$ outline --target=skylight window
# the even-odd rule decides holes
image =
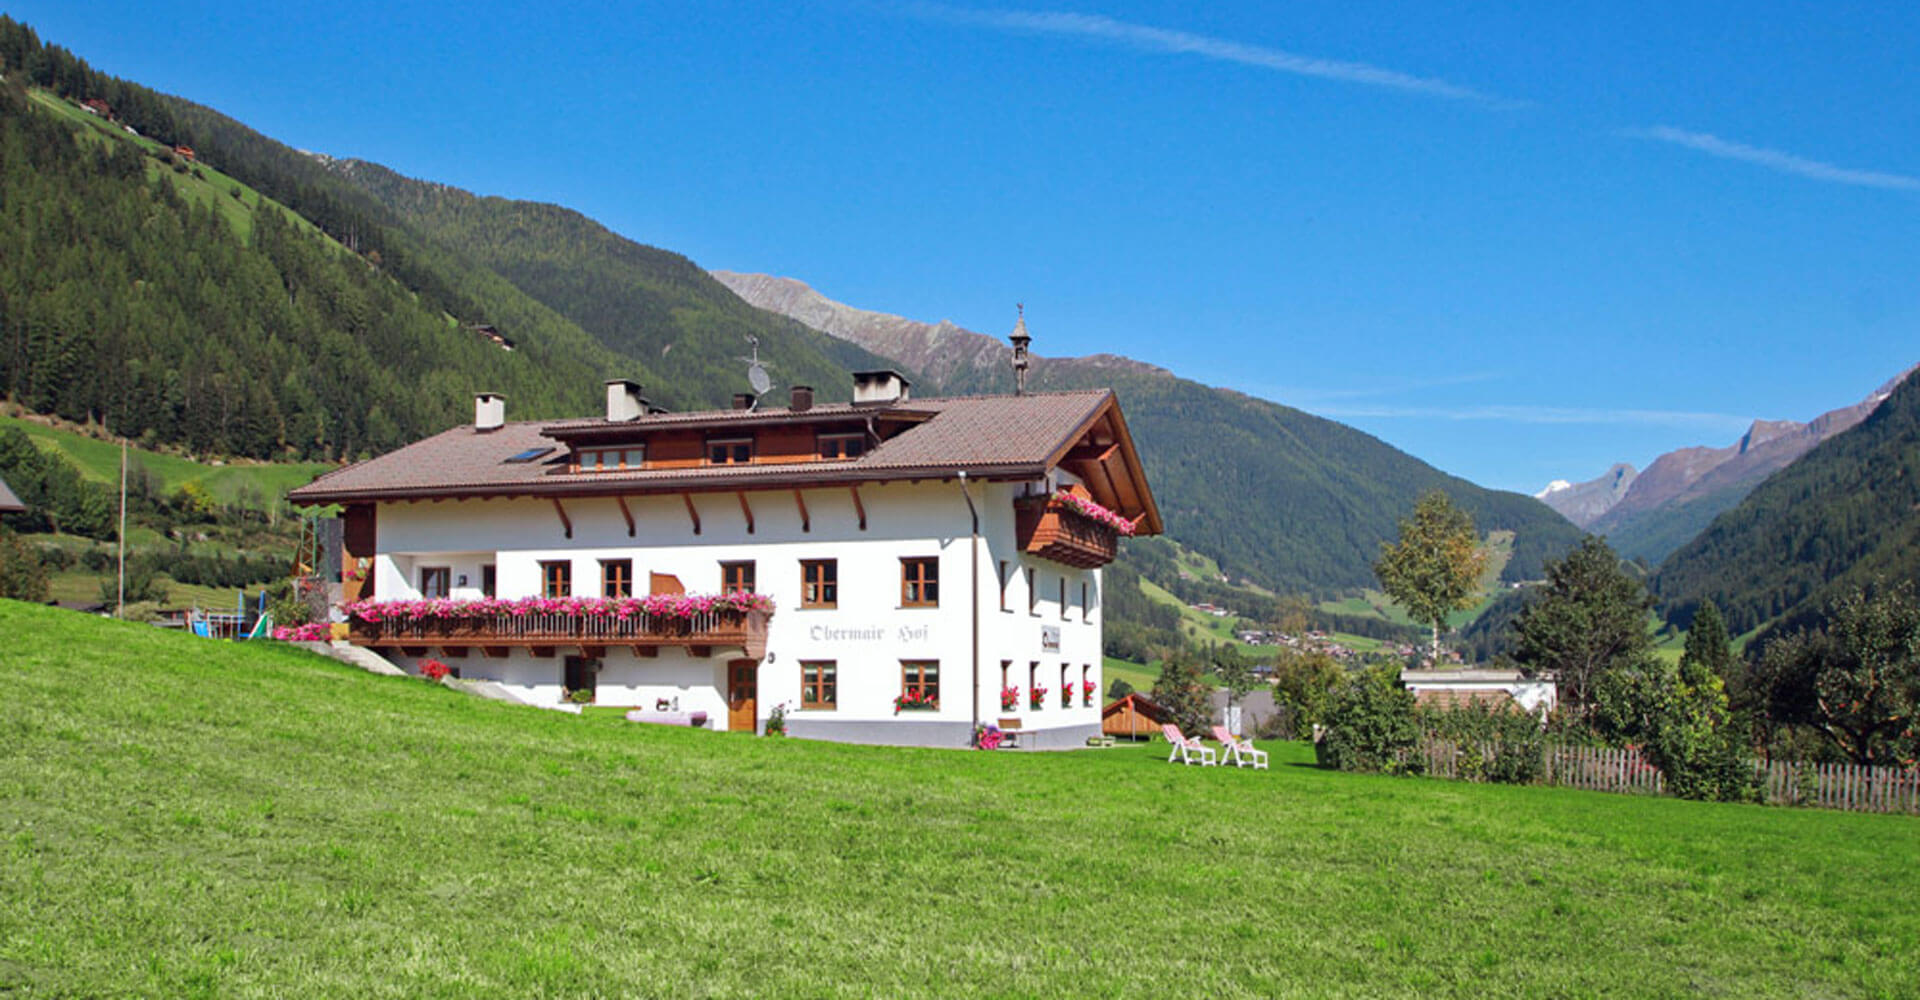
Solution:
[[[523,451],[505,460],[507,464],[527,463],[532,462],[556,450],[551,446],[531,448]]]

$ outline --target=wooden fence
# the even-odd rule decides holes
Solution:
[[[1920,770],[1845,764],[1802,764],[1780,761],[1754,762],[1762,800],[1768,804],[1805,805],[1852,811],[1920,814]],[[1664,794],[1662,773],[1636,749],[1548,745],[1543,752],[1541,783],[1590,790],[1635,794]],[[1478,762],[1451,740],[1427,739],[1415,751],[1425,760],[1428,774],[1441,778],[1478,780],[1494,760],[1494,746],[1480,744]]]

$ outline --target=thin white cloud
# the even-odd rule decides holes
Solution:
[[[1828,182],[1893,190],[1920,191],[1920,178],[1900,174],[1843,167],[1782,152],[1727,140],[1711,134],[1687,131],[1667,126],[1657,126],[1650,128],[1625,130],[1622,134],[1629,137],[1658,141],[1680,146],[1720,158],[1749,163],[1777,171]]]
[[[1423,77],[1364,63],[1311,57],[1264,46],[1116,20],[1102,15],[1058,12],[958,8],[942,4],[921,3],[908,6],[907,11],[926,18],[999,29],[1104,40],[1157,51],[1191,55],[1279,72],[1402,91],[1431,97],[1472,102],[1509,108],[1525,104],[1433,77]]]
[[[1323,416],[1349,418],[1395,418],[1456,421],[1489,421],[1513,423],[1562,425],[1575,424],[1617,426],[1650,426],[1739,431],[1750,425],[1752,418],[1729,414],[1664,410],[1587,408],[1491,404],[1465,407],[1340,406],[1318,408],[1315,412]]]
[[[1419,377],[1382,377],[1363,385],[1346,387],[1308,386],[1256,386],[1257,393],[1271,399],[1287,401],[1289,405],[1304,407],[1320,401],[1363,399],[1404,394],[1429,389],[1488,382],[1505,377],[1500,372],[1473,372],[1457,374]]]

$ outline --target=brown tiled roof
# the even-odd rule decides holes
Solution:
[[[296,504],[429,496],[564,495],[790,487],[951,475],[959,469],[978,476],[1010,478],[1044,474],[1113,398],[1111,389],[1036,394],[913,400],[884,406],[828,404],[801,411],[715,411],[651,415],[618,425],[602,419],[511,423],[485,433],[465,424],[382,456],[324,474],[289,495]],[[656,429],[720,431],[775,422],[869,417],[921,420],[855,460],[710,466],[609,472],[567,473],[567,452],[555,436],[632,428],[637,434]],[[509,463],[507,459],[531,449],[550,446],[556,451],[531,463]]]
[[[0,513],[25,511],[25,507],[4,481],[0,478]]]

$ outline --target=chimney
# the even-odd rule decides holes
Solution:
[[[616,379],[606,381],[606,419],[610,422],[628,422],[639,418],[647,412],[647,401],[640,396],[641,386],[629,380]]]
[[[888,369],[852,373],[855,384],[854,400],[855,404],[881,404],[907,401],[909,397],[910,383],[900,372]]]
[[[756,399],[752,393],[734,393],[732,397],[731,405],[733,410],[743,411],[752,409]]]
[[[504,396],[496,393],[482,392],[475,395],[475,418],[474,427],[477,432],[489,432],[499,429],[504,423]]]
[[[799,412],[810,410],[814,401],[814,391],[812,386],[796,385],[791,387],[790,406],[791,411]]]

